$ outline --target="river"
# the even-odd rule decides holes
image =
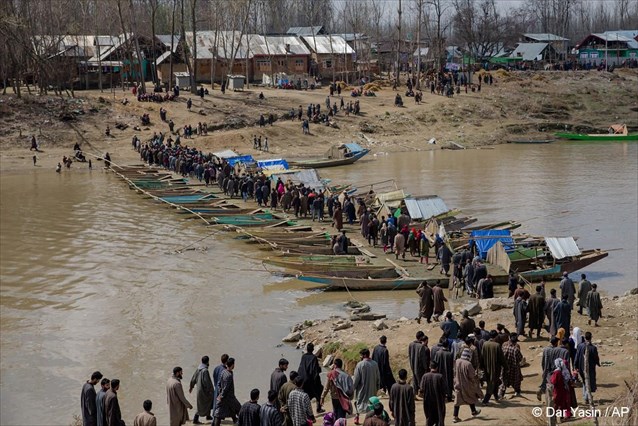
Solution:
[[[296,368],[301,352],[277,344],[293,323],[342,313],[346,294],[309,291],[296,281],[275,278],[263,269],[260,260],[262,253],[224,234],[207,236],[214,231],[195,221],[180,220],[173,212],[138,196],[112,174],[101,170],[85,171],[76,169],[59,175],[49,170],[1,174],[0,209],[0,303],[1,325],[0,425],[69,424],[78,412],[81,385],[95,369],[121,381],[120,400],[125,419],[130,423],[146,398],[151,399],[161,424],[167,417],[164,384],[174,366],[179,365],[185,368],[185,387],[202,354],[210,355],[213,366],[224,351],[237,359],[236,378],[238,399],[244,401],[253,387],[267,389],[270,373],[282,355]],[[585,271],[605,291],[616,295],[636,285],[638,185],[637,144],[556,144],[543,146],[501,146],[491,150],[416,152],[372,156],[349,167],[322,171],[322,176],[358,183],[394,178],[398,185],[414,195],[439,194],[448,205],[488,221],[514,219],[525,223],[521,231],[544,235],[576,235],[580,247],[622,248]],[[413,316],[417,306],[412,292],[373,293],[357,294],[357,298],[392,316]],[[177,254],[172,251],[192,244],[197,250]]]

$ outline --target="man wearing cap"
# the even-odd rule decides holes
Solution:
[[[377,363],[370,358],[370,353],[369,349],[365,348],[360,351],[361,361],[356,365],[354,373],[354,389],[356,393],[356,403],[357,415],[355,418],[355,424],[358,424],[359,417],[359,413],[368,411],[368,398],[375,396],[381,385],[380,375]]]
[[[275,369],[271,375],[270,385],[270,389],[278,393],[282,386],[287,382],[287,378],[285,372],[288,369],[289,363],[285,358],[279,360],[278,366]]]
[[[521,396],[521,384],[523,377],[520,365],[523,359],[523,358],[518,341],[518,333],[512,333],[508,342],[505,342],[502,346],[502,348],[506,362],[502,374],[502,383],[500,387],[499,395],[500,399],[504,397],[507,387],[512,386],[515,392],[515,396]]]
[[[563,272],[563,278],[560,283],[561,299],[566,298],[568,301],[571,310],[573,308],[575,297],[576,291],[575,286],[573,282],[569,277],[567,272]],[[570,330],[567,327],[566,330]]]

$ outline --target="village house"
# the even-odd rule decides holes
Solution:
[[[622,31],[607,31],[603,33],[593,33],[588,35],[575,46],[578,62],[582,64],[587,64],[595,66],[606,61],[607,65],[626,65],[635,67],[638,60],[638,30],[626,30]]]
[[[509,57],[517,61],[533,68],[539,68],[547,62],[555,62],[559,60],[558,54],[551,44],[547,43],[518,43],[517,47],[514,50]]]
[[[332,35],[313,35],[300,37],[310,50],[311,54],[311,59],[309,71],[310,75],[331,79],[333,75],[338,78],[343,79],[346,74],[354,70],[353,66],[355,53],[354,49],[347,44],[343,37]]]
[[[522,35],[522,43],[547,43],[551,45],[558,55],[558,60],[565,60],[567,56],[569,49],[569,39],[554,34],[548,33],[526,33]]]

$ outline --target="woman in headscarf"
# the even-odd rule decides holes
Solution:
[[[553,397],[554,407],[557,411],[561,411],[559,417],[562,419],[567,419],[571,417],[571,406],[570,383],[572,379],[571,375],[566,367],[563,359],[557,358],[554,363],[556,368],[552,374],[550,381],[553,386]]]
[[[430,242],[424,232],[420,232],[419,246],[420,258],[420,263],[425,263],[426,265],[429,264],[429,260]]]

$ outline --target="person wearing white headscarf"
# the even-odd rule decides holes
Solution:
[[[578,327],[574,327],[571,334],[569,338],[569,348],[570,356],[573,366],[575,361],[576,352],[579,345],[584,342],[584,338],[581,333],[581,329]]]

